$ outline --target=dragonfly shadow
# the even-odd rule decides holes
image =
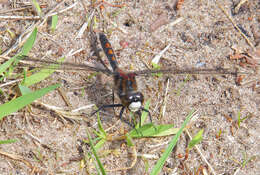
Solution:
[[[95,104],[97,108],[104,105],[111,104],[113,103],[113,93],[112,89],[113,85],[113,78],[105,75],[103,74],[97,74],[94,82],[90,82],[93,83],[89,86],[88,84],[84,89],[85,91],[90,102],[90,103]],[[109,116],[111,116],[109,118],[114,116],[112,107],[101,111],[100,112],[104,113]],[[92,110],[90,114],[88,115],[91,115],[96,108],[92,108]],[[100,118],[106,120],[107,117],[102,117]]]

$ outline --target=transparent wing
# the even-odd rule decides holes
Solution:
[[[74,70],[79,71],[77,70],[88,71],[101,72],[109,75],[113,74],[111,71],[105,68],[100,68],[92,66],[85,64],[79,64],[71,62],[60,62],[48,60],[43,60],[32,58],[26,56],[22,56],[25,57],[19,62],[23,64],[20,65],[20,67],[25,67],[23,66],[34,68],[44,68],[48,67],[49,69],[66,70]],[[50,66],[51,65],[53,66]]]
[[[157,73],[170,74],[174,74],[178,75],[185,74],[221,74],[235,75],[236,76],[238,74],[244,74],[241,72],[236,71],[238,70],[232,70],[221,68],[206,68],[202,69],[196,68],[183,69],[179,69],[175,67],[170,67],[168,68],[156,70],[144,70],[132,72],[136,74],[136,75],[143,76],[147,76],[152,75]]]
[[[201,75],[209,74],[207,75],[221,74],[237,76],[239,74],[248,74],[244,72],[238,72],[237,70],[233,70],[225,69],[220,67],[216,68],[206,68],[202,69],[198,68],[180,69],[176,67],[169,67],[167,68],[156,70],[149,69],[138,71],[132,71],[129,73],[133,73],[138,76],[151,76],[157,73],[170,74],[176,75],[187,74],[203,74]],[[78,71],[76,70],[87,71],[101,72],[110,75],[112,75],[116,73],[111,71],[106,68],[100,68],[92,66],[85,64],[81,64],[69,62],[66,62],[60,63],[56,61],[52,61],[48,60],[48,61],[44,60],[29,58],[30,57],[26,57],[22,60],[25,66],[29,66],[33,68],[37,68],[55,64],[59,65],[59,67],[54,67],[53,69],[73,70]],[[52,67],[49,68],[52,69]]]

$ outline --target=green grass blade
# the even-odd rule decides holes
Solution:
[[[4,72],[9,68],[16,58],[15,56],[11,58],[7,61],[1,65],[0,66],[0,75]]]
[[[157,64],[152,62],[153,71],[154,70],[159,70],[161,67]],[[153,76],[161,77],[163,74],[161,73],[152,73]]]
[[[127,133],[126,136],[126,141],[128,146],[130,147],[134,146],[134,143],[131,136]]]
[[[161,170],[163,166],[166,161],[167,157],[168,158],[176,144],[183,130],[187,124],[190,120],[194,112],[194,110],[192,110],[189,114],[186,119],[177,133],[173,138],[169,144],[168,148],[165,151],[162,156],[157,162],[155,166],[154,166],[152,170],[151,175],[155,175],[159,174],[159,173]]]
[[[95,146],[95,149],[98,150],[105,144],[106,140],[104,139],[102,139],[98,142],[97,143]]]
[[[45,79],[50,76],[54,71],[55,73],[55,69],[58,69],[60,66],[60,64],[52,64],[47,67],[42,69],[38,72],[30,76],[26,77],[26,78],[22,83],[23,86],[28,86],[28,87],[41,81]],[[64,57],[62,58],[61,58],[56,62],[61,63],[64,61],[65,57]]]
[[[0,140],[0,144],[8,144],[17,142],[17,140],[15,139],[9,139],[7,140]]]
[[[37,28],[35,28],[23,46],[22,51],[11,58],[3,64],[0,67],[0,74],[1,74],[9,68],[12,64],[14,62],[17,60],[21,59],[20,55],[27,55],[31,49],[34,44],[36,38],[37,32]]]
[[[240,128],[241,118],[241,114],[239,110],[238,112],[238,116],[237,114],[238,120],[237,118],[238,124],[239,129]]]
[[[57,24],[58,20],[58,16],[57,15],[53,15],[52,17],[51,30],[53,33],[55,31]]]
[[[22,95],[24,95],[32,92],[31,89],[26,86],[18,85],[20,91]]]
[[[61,85],[57,84],[55,85],[49,86],[49,87],[38,90],[34,92],[28,93],[22,96],[8,102],[4,104],[0,105],[0,121],[4,117],[12,113],[17,111],[27,105],[31,103],[35,100],[41,97],[47,93],[55,89]]]
[[[97,114],[97,119],[99,131],[104,138],[106,138],[107,134],[104,129],[101,122],[100,117],[99,111]]]
[[[141,127],[143,125],[148,116],[148,113],[144,111],[143,110],[141,117]],[[144,107],[146,110],[149,110],[150,102],[151,102],[150,99],[148,99],[145,104]],[[139,124],[136,125],[139,126]]]
[[[36,0],[32,0],[32,3],[37,13],[40,17],[42,16],[42,12],[39,4]]]
[[[203,132],[205,130],[201,129],[192,139],[188,145],[188,149],[190,149],[200,142],[201,141],[203,137],[202,138]]]
[[[161,132],[159,132],[153,135],[153,137],[160,137],[172,135],[176,134],[179,130],[179,128],[173,128],[171,125],[171,127],[167,129],[165,128],[161,130],[162,129],[158,127],[161,127],[165,125],[160,125],[155,127]]]
[[[170,135],[175,134],[177,133],[179,129],[177,128],[173,128],[173,125],[162,125],[154,126],[154,125],[150,123],[151,124],[146,124],[144,125],[140,128],[134,129],[130,131],[129,136],[131,136],[133,138],[151,137],[157,137],[166,136]]]
[[[87,130],[87,134],[89,141],[89,142],[92,152],[95,157],[97,162],[102,174],[105,175],[106,175],[105,169],[104,168],[98,156],[94,145],[93,144],[92,139],[88,131]]]
[[[25,55],[27,56],[32,47],[33,46],[36,39],[37,33],[37,28],[35,28],[32,32],[31,34],[23,46],[22,51],[21,49],[20,55]]]
[[[143,126],[143,125],[147,118],[148,117],[148,113],[144,111],[142,111],[142,113],[140,117],[141,117],[141,118],[140,122],[141,120],[141,125],[140,125],[140,123],[139,122],[135,124],[135,128],[137,129],[141,126],[142,126]],[[144,107],[146,110],[149,110],[150,103],[150,99],[148,99],[145,104]]]
[[[5,64],[0,65],[0,74],[1,74],[7,70],[9,67],[9,71],[5,74],[8,74],[6,75],[11,74],[9,73],[13,71],[13,66],[20,61],[23,57],[22,57],[18,54],[14,56],[4,63]]]

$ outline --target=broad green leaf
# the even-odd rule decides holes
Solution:
[[[174,128],[172,127],[168,129],[164,128],[164,130],[163,130],[157,134],[153,135],[155,137],[159,137],[172,135],[176,134],[179,130],[179,128]],[[161,126],[160,124],[159,127]],[[156,128],[158,127],[157,125]]]
[[[159,174],[159,173],[162,169],[162,168],[165,163],[167,159],[170,155],[173,149],[177,143],[178,140],[183,130],[187,124],[190,120],[194,112],[194,110],[192,110],[189,114],[186,119],[177,133],[173,138],[169,144],[169,145],[163,154],[157,162],[155,166],[153,168],[151,173],[149,174],[151,175],[155,175]]]
[[[38,90],[24,95],[8,102],[4,104],[0,105],[0,120],[4,117],[12,113],[17,111],[22,108],[31,103],[35,100],[41,97],[51,91],[55,89],[61,85],[57,84],[55,85],[49,86],[49,87]]]
[[[33,45],[36,39],[37,33],[37,28],[35,28],[32,32],[31,34],[23,46],[22,50],[19,55],[23,55],[27,56]]]
[[[155,126],[151,123],[143,125],[141,128],[136,128],[132,130],[128,135],[134,138],[151,137],[156,137],[165,136],[173,134],[177,133],[176,132],[176,128],[174,131],[173,126],[174,125],[161,125]]]
[[[189,150],[190,149],[200,142],[201,141],[203,137],[202,138],[203,132],[205,130],[201,129],[193,138],[190,142],[188,146]]]
[[[20,91],[22,95],[24,95],[32,92],[31,89],[26,86],[18,85]]]
[[[60,66],[60,64],[52,64],[48,66],[47,67],[42,69],[38,72],[30,76],[26,77],[26,78],[22,83],[23,86],[27,86],[28,87],[41,81],[45,79],[50,76],[54,71],[55,73],[55,69],[58,69]],[[56,62],[58,63],[62,63],[64,61],[65,57],[61,58]]]

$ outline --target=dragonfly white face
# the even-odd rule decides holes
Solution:
[[[128,101],[130,102],[128,108],[131,110],[129,111],[136,112],[142,107],[143,97],[142,93],[138,92],[137,92],[133,94],[128,97]]]
[[[134,102],[130,103],[129,108],[132,112],[136,112],[140,109],[142,105],[140,101],[136,102]]]

